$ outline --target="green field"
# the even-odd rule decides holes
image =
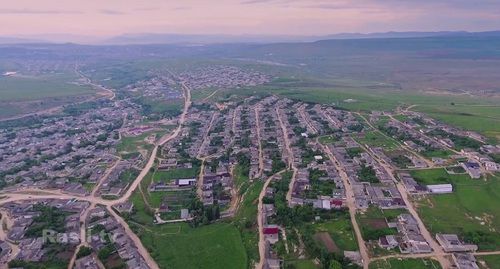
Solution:
[[[12,76],[8,77],[4,76],[0,76],[0,100],[5,101],[16,101],[35,100],[44,98],[61,97],[90,94],[96,93],[90,86],[82,86],[71,83],[77,79],[76,75],[68,74],[50,74],[52,75],[32,76]]]
[[[315,263],[311,260],[296,260],[294,261],[286,261],[284,266],[295,266],[290,268],[301,269],[316,269],[320,268],[318,265],[314,264]],[[284,267],[286,268],[288,267]]]
[[[500,269],[500,255],[489,255],[485,256],[476,256],[476,258],[479,262],[478,261],[479,265],[481,261],[484,261],[488,267],[480,266],[480,268],[487,269]]]
[[[146,142],[145,139],[149,136],[155,134],[157,139],[171,130],[172,126],[162,126],[163,130],[149,131],[137,136],[122,136],[120,141],[116,147],[117,152],[125,159],[136,156],[138,154],[138,150],[143,149],[148,151],[153,149],[153,145]]]
[[[225,268],[246,269],[247,259],[241,240],[240,234],[234,225],[227,223],[218,223],[196,228],[192,228],[187,224],[182,224],[171,224],[159,226],[154,226],[146,228],[135,227],[138,231],[138,235],[143,243],[150,252],[152,256],[161,268],[176,268],[197,269],[204,268],[208,269],[213,268]]]
[[[388,138],[379,132],[377,131],[368,131],[370,132],[365,132],[364,135],[360,135],[357,139],[358,142],[362,144],[366,144],[373,147],[381,147],[388,150],[392,150],[398,148],[398,146],[394,140]]]
[[[383,260],[373,262],[369,265],[369,269],[440,269],[441,267],[437,261],[428,259],[401,259],[391,258],[393,259]]]
[[[332,144],[338,141],[339,141],[339,139],[333,135],[326,135],[318,138],[318,141],[322,144],[326,145],[328,144]]]
[[[434,184],[438,184],[453,183],[453,180],[460,180],[464,182],[470,181],[473,182],[468,174],[458,175],[452,175],[448,174],[444,168],[438,168],[434,169],[429,169],[413,170],[409,172],[415,180],[420,183],[426,185]]]
[[[452,194],[429,195],[426,199],[422,199],[417,202],[419,213],[428,229],[433,233],[455,233],[460,235],[464,240],[478,244],[480,250],[490,250],[497,249],[500,244],[500,208],[496,206],[500,196],[500,179],[498,176],[494,177],[490,177],[486,180],[473,180],[467,175],[449,175],[442,169],[431,169],[427,170],[412,171],[412,173],[418,180],[427,184],[434,183],[443,183],[448,182],[452,184],[454,189]]]
[[[314,225],[315,230],[319,232],[324,231],[328,232],[338,248],[342,251],[354,251],[358,250],[357,240],[354,234],[350,220],[348,214],[346,217],[330,220],[323,223],[318,223]]]

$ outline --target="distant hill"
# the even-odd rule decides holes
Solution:
[[[32,43],[36,43],[47,42],[45,41],[33,39],[30,39],[14,37],[1,37],[0,35],[0,44],[23,44]]]
[[[451,36],[500,36],[500,31],[482,32],[450,31],[443,31],[439,32],[395,32],[373,33],[366,34],[358,33],[344,33],[320,36],[302,36],[280,35],[194,35],[172,34],[152,34],[148,33],[138,34],[127,34],[113,37],[102,42],[102,44],[116,45],[135,44],[210,44],[233,43],[283,43],[306,42],[312,42],[320,40],[335,39],[363,39],[386,38],[411,38],[428,37]]]
[[[33,43],[69,43],[103,45],[134,45],[157,44],[189,44],[193,45],[208,44],[240,43],[257,44],[282,43],[295,43],[312,42],[321,40],[368,39],[395,38],[447,37],[484,36],[500,36],[500,31],[480,32],[452,31],[428,32],[394,32],[372,33],[346,33],[318,36],[269,35],[219,35],[209,34],[205,35],[201,34],[171,34],[167,33],[163,34],[149,33],[125,34],[108,38],[103,38],[88,36],[82,36],[66,34],[52,34],[14,37],[0,37],[0,44]]]

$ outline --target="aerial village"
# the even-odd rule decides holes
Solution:
[[[437,253],[451,254],[452,260],[443,261],[461,269],[478,268],[473,254],[479,248],[455,234],[430,234],[411,204],[430,195],[444,195],[455,191],[452,183],[425,183],[412,175],[412,171],[425,168],[445,168],[447,173],[468,175],[471,180],[481,180],[486,175],[500,170],[500,166],[489,155],[500,153],[500,147],[488,144],[486,139],[479,134],[451,127],[419,113],[408,110],[362,114],[339,109],[332,105],[309,103],[273,95],[255,96],[220,102],[209,102],[202,99],[186,101],[184,114],[155,117],[142,113],[145,102],[134,102],[133,95],[171,100],[187,99],[187,95],[201,89],[253,86],[268,82],[271,78],[258,72],[245,72],[237,67],[219,66],[203,68],[174,77],[168,72],[152,72],[152,78],[126,86],[126,98],[99,100],[92,103],[65,107],[61,115],[32,119],[29,127],[11,126],[0,131],[0,172],[2,176],[3,193],[12,195],[0,201],[3,227],[0,239],[0,262],[4,265],[12,261],[37,262],[52,256],[66,257],[75,268],[103,268],[104,264],[122,263],[128,268],[150,268],[147,252],[122,218],[135,212],[134,204],[128,199],[138,185],[143,194],[158,198],[150,208],[155,212],[151,222],[157,225],[179,222],[200,224],[234,217],[239,207],[242,183],[235,175],[235,168],[241,169],[248,180],[265,182],[258,203],[258,220],[260,268],[284,268],[284,255],[303,256],[305,242],[294,244],[285,242],[290,236],[290,212],[305,212],[303,218],[315,223],[341,215],[346,217],[353,234],[355,249],[346,249],[341,254],[352,264],[363,266],[368,260],[389,255],[423,255]],[[329,233],[313,236],[331,252],[339,252]],[[58,228],[51,233],[58,244],[46,244],[44,230]],[[439,157],[426,157],[436,151],[450,152]],[[132,141],[136,147],[124,146],[122,141]],[[368,218],[375,212],[383,216],[373,219]],[[83,249],[89,249],[88,254],[77,255]]]

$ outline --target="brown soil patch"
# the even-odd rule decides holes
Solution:
[[[379,218],[376,218],[372,219],[367,219],[363,220],[364,223],[368,226],[369,226],[374,229],[381,229],[388,228],[388,226],[385,219]]]
[[[314,239],[317,241],[322,243],[326,248],[329,253],[337,252],[341,251],[332,239],[328,232],[319,232],[314,235]]]

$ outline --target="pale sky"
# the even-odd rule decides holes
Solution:
[[[199,34],[319,35],[348,32],[422,31],[457,30],[479,31],[500,30],[500,0],[177,0],[145,0],[139,1],[121,0],[0,0],[0,36],[14,36],[63,33],[79,35],[108,36],[129,33],[166,33]]]

